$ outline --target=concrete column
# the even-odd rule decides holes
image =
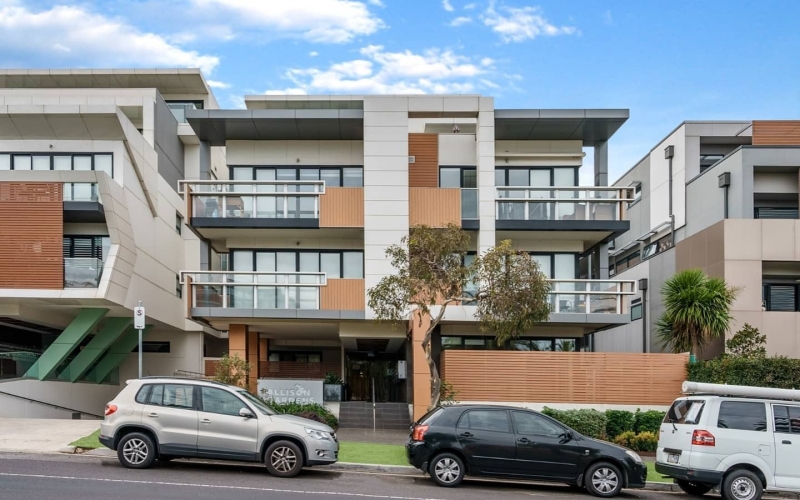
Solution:
[[[248,360],[247,339],[248,328],[247,325],[235,324],[231,324],[229,327],[229,344],[228,353],[230,357],[235,357],[237,356],[244,360]]]
[[[251,366],[251,370],[248,377],[248,388],[253,392],[257,391],[257,383],[259,376],[260,346],[260,341],[258,332],[248,330],[247,335],[247,359]]]
[[[494,99],[489,97],[480,97],[478,120],[476,131],[477,167],[480,232],[478,238],[478,248],[479,254],[484,252],[495,246],[496,242],[495,230],[496,224],[496,216],[495,161]]]
[[[608,186],[608,146],[606,141],[598,141],[594,147],[594,182],[595,186]]]

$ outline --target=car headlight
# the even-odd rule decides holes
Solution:
[[[635,452],[630,450],[626,450],[626,454],[631,457],[634,461],[640,464],[643,463],[643,462],[640,456]]]
[[[327,432],[309,428],[304,428],[305,432],[312,438],[320,440],[330,440],[331,438],[330,433]]]

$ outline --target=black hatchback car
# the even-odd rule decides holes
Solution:
[[[558,482],[584,488],[593,495],[606,498],[615,496],[624,488],[644,488],[648,469],[637,453],[612,444],[588,438],[539,412],[499,406],[456,405],[434,409],[414,424],[406,447],[408,463],[428,474],[440,486],[453,487],[459,485],[466,475]]]

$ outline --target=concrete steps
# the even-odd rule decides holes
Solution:
[[[408,403],[376,403],[374,417],[374,428],[380,430],[408,430],[410,425],[409,408]],[[373,404],[368,402],[341,402],[339,412],[339,425],[343,428],[373,429]]]

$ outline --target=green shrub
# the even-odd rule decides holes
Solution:
[[[635,414],[634,431],[637,434],[645,432],[649,432],[657,434],[659,433],[661,424],[663,421],[665,416],[665,412],[653,410],[642,412],[638,410]]]
[[[607,438],[612,440],[623,433],[634,430],[635,417],[633,412],[621,410],[607,410],[605,414],[607,422],[606,425],[606,434]]]
[[[311,420],[326,424],[335,430],[338,428],[338,419],[327,409],[321,405],[317,404],[278,403],[267,400],[264,400],[266,404],[275,411],[280,414],[288,414],[310,419]]]
[[[605,439],[606,419],[606,415],[594,409],[566,410],[558,410],[546,407],[541,412],[555,419],[573,429],[579,433],[588,437],[601,439]]]
[[[800,388],[800,359],[796,359],[779,356],[775,357],[755,357],[725,356],[720,358],[687,364],[688,380],[696,382],[792,389]]]
[[[649,452],[651,453],[656,452],[658,444],[658,434],[650,432],[643,432],[635,435],[630,441],[630,448],[635,451],[640,452]]]
[[[625,431],[620,434],[613,439],[613,441],[615,444],[629,448],[631,448],[631,444],[636,435],[633,431]]]

